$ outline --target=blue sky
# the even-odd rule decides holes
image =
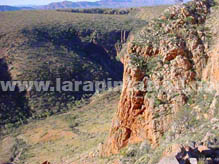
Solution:
[[[65,0],[0,0],[0,5],[10,5],[14,6],[25,5],[43,5],[54,2],[60,2]],[[82,0],[69,0],[71,1],[75,1],[73,2],[80,1],[84,1]],[[94,1],[98,1],[96,0],[85,0],[88,1],[92,1],[90,2]]]

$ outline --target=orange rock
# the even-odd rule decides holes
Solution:
[[[214,49],[210,54],[209,61],[207,66],[203,73],[203,76],[204,80],[209,81],[210,81],[212,86],[216,89],[218,89],[219,87],[219,59],[219,40],[217,45],[216,43],[216,45]]]
[[[210,149],[206,146],[198,146],[198,151],[202,153],[204,151],[208,150]]]
[[[112,164],[123,164],[119,161],[121,160],[115,160],[115,162],[114,160]]]
[[[50,162],[46,161],[41,164],[52,164]]]

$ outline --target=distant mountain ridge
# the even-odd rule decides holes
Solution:
[[[84,1],[80,2],[76,2],[66,1],[54,3],[51,3],[48,5],[38,7],[41,9],[57,9],[76,8],[98,8],[96,7],[103,8],[118,8],[131,7],[135,7],[150,6],[159,5],[174,4],[174,0],[100,0],[102,1],[92,2],[88,2]]]
[[[24,10],[31,10],[34,8],[28,7],[17,7],[5,5],[0,5],[0,11],[11,11]]]
[[[91,2],[85,1],[75,2],[69,1],[57,2],[51,3],[47,5],[30,7],[20,7],[6,6],[0,5],[0,11],[6,11],[25,10],[39,9],[48,10],[64,9],[73,8],[118,8],[135,7],[152,6],[161,5],[165,5],[174,4],[175,2],[175,0],[99,0],[101,1]]]

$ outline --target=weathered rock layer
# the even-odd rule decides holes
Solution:
[[[109,138],[107,142],[103,147],[102,155],[108,155],[118,153],[120,149],[131,143],[135,143],[145,140],[149,140],[153,146],[158,145],[161,137],[168,129],[175,115],[188,100],[191,92],[198,86],[197,82],[202,79],[202,73],[208,59],[207,51],[208,47],[208,31],[204,26],[207,15],[209,14],[212,3],[210,0],[196,0],[188,4],[172,7],[165,11],[163,15],[159,18],[150,22],[148,26],[142,29],[138,34],[131,38],[127,46],[125,55],[121,57],[124,65],[123,88],[117,113],[114,119]],[[217,72],[213,78],[218,78]]]

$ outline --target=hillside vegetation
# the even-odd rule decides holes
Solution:
[[[108,78],[115,80],[121,80],[123,69],[122,64],[116,60],[116,55],[122,45],[128,37],[130,31],[146,24],[146,21],[137,20],[128,16],[91,15],[77,14],[52,11],[17,11],[15,12],[8,12],[0,13],[0,49],[1,69],[2,73],[0,79],[4,81],[11,80],[45,81],[47,80],[51,81],[54,87],[57,78],[61,78],[62,81],[85,81],[104,80]],[[76,101],[90,96],[93,92],[40,92],[33,91],[29,92],[17,92],[17,96],[13,93],[1,92],[0,112],[1,121],[0,126],[8,124],[7,127],[15,126],[14,122],[24,123],[27,116],[38,117],[42,117],[66,110],[74,105]],[[6,102],[8,97],[11,103]],[[8,115],[4,115],[7,111]]]
[[[90,152],[98,153],[96,147],[102,142],[104,142],[111,124],[111,120],[118,104],[120,93],[119,91],[109,91],[93,96],[90,101],[75,107],[65,114],[55,115],[42,120],[33,121],[27,125],[22,126],[0,140],[0,163],[11,162],[17,164],[41,164],[46,161],[53,163],[63,164],[66,163],[83,163],[83,160],[89,157]],[[110,160],[98,158],[92,161],[97,164],[105,164]]]
[[[160,16],[160,15],[164,10],[168,8],[168,6],[167,5],[164,5],[160,6],[154,6],[148,7],[130,8],[122,8],[118,9],[112,8],[100,8],[82,9],[60,9],[56,11],[65,12],[79,13],[94,14],[99,14],[116,15],[126,15],[133,16],[137,18],[139,18],[143,20],[147,20],[147,21],[157,17]]]

